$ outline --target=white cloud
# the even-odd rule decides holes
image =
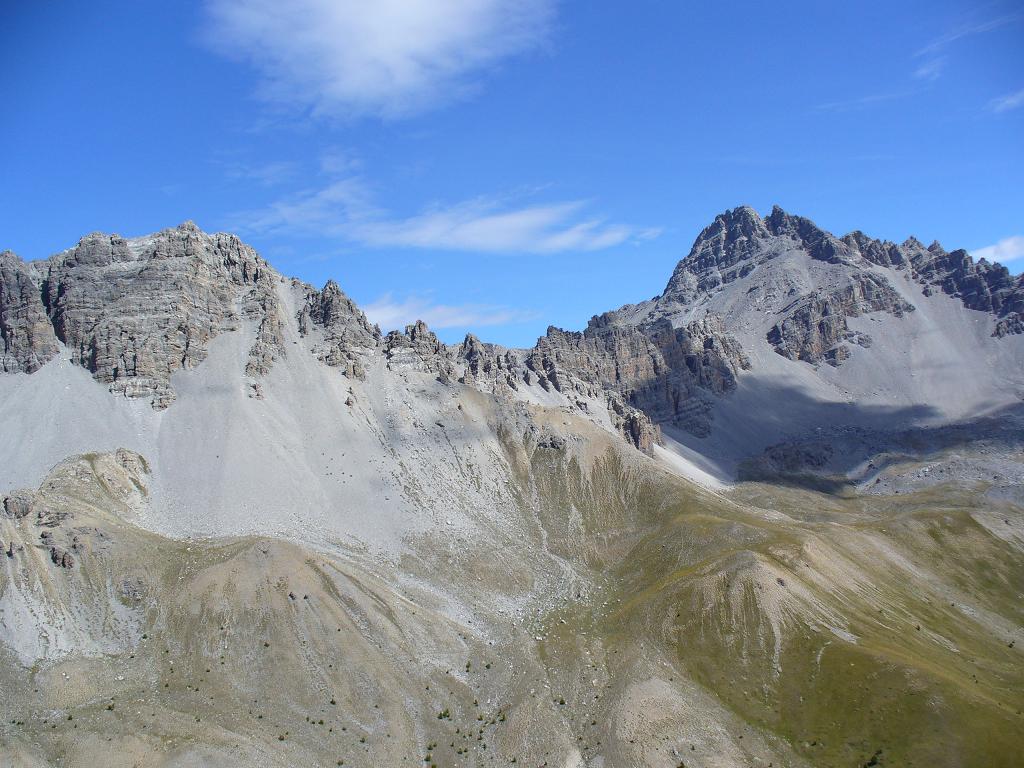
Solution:
[[[648,240],[658,236],[661,230],[653,228],[645,229],[607,222],[586,213],[587,202],[581,200],[543,204],[514,206],[506,200],[478,198],[446,206],[435,206],[419,214],[404,218],[394,216],[376,207],[364,182],[356,176],[335,181],[320,189],[307,191],[295,197],[274,202],[263,209],[237,214],[230,223],[233,228],[260,233],[287,231],[337,237],[376,247],[399,247],[498,253],[548,253],[598,250],[637,240]]]
[[[1003,239],[992,245],[972,251],[971,255],[976,259],[984,258],[990,262],[1004,263],[1024,258],[1024,235],[1015,235]]]
[[[508,57],[543,43],[553,16],[555,0],[295,0],[208,0],[207,42],[217,53],[252,63],[263,75],[261,94],[267,99],[311,109],[316,114],[374,114],[400,116],[418,112],[465,94],[472,87],[474,75]]]
[[[990,107],[994,112],[999,113],[1015,109],[1024,105],[1024,89],[1015,92],[996,99],[991,102]]]
[[[632,228],[624,225],[608,224],[597,218],[580,218],[586,203],[579,201],[564,202],[507,209],[489,200],[471,200],[447,207],[435,208],[414,217],[361,223],[357,228],[358,238],[375,246],[399,246],[489,252],[521,252],[542,253],[597,250],[621,244],[634,235]]]
[[[351,177],[333,181],[322,188],[310,190],[290,198],[275,201],[260,209],[240,212],[228,218],[231,227],[260,233],[289,231],[310,234],[330,234],[334,236],[343,236],[354,221],[374,215],[374,209],[370,202],[366,186],[357,178]]]
[[[435,303],[423,297],[410,296],[398,301],[388,292],[362,308],[369,320],[385,330],[401,328],[420,319],[433,329],[471,326],[475,327],[503,325],[533,320],[539,315],[535,312],[499,306],[479,304],[448,305]]]

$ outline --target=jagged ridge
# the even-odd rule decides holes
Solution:
[[[866,347],[873,342],[868,334],[851,331],[848,319],[879,312],[901,317],[916,307],[900,295],[886,271],[909,275],[927,297],[937,292],[958,298],[966,307],[993,315],[992,336],[1002,338],[1024,331],[1024,284],[1003,266],[974,261],[964,250],[946,252],[937,242],[926,248],[913,237],[899,245],[854,232],[839,238],[777,207],[765,218],[746,206],[719,215],[697,238],[688,256],[679,262],[662,295],[645,304],[595,316],[582,333],[550,328],[531,350],[511,350],[481,342],[470,333],[460,345],[445,346],[421,321],[383,336],[333,280],[319,290],[294,280],[289,284],[301,294],[297,311],[299,329],[314,357],[351,378],[362,379],[376,356],[392,371],[416,371],[506,397],[522,396],[523,387],[557,394],[584,412],[601,401],[613,426],[645,451],[660,440],[656,424],[672,424],[700,437],[711,433],[713,402],[733,391],[742,372],[751,368],[748,352],[717,314],[693,310],[734,283],[794,251],[834,270],[828,284],[792,288],[762,339],[780,355],[797,362],[841,364],[851,355],[847,341]],[[211,340],[222,333],[251,326],[254,338],[245,370],[255,396],[261,395],[259,381],[283,355],[281,286],[288,282],[234,235],[203,233],[192,222],[135,240],[95,233],[45,262],[26,264],[8,251],[0,255],[0,333],[3,343],[1,371],[33,373],[66,346],[73,361],[120,395],[149,398],[157,409],[175,400],[170,378],[176,370],[194,368],[204,360]]]

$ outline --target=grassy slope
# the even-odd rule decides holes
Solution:
[[[507,433],[503,443],[521,511],[520,535],[487,541],[446,567],[430,541],[402,567],[422,574],[421,588],[399,583],[388,567],[262,538],[187,542],[164,539],[123,522],[142,494],[143,472],[97,456],[67,463],[52,477],[42,496],[73,515],[53,529],[59,537],[80,537],[73,570],[50,564],[34,519],[0,521],[0,538],[24,545],[2,573],[0,594],[35,594],[50,627],[84,627],[80,638],[118,636],[121,646],[22,665],[6,650],[0,669],[4,697],[0,742],[19,764],[190,764],[501,765],[580,765],[601,758],[604,766],[865,765],[875,757],[883,765],[1009,766],[1024,749],[1024,686],[1022,510],[981,504],[980,495],[947,488],[914,495],[846,499],[766,485],[744,485],[726,497],[703,492],[604,442],[540,449]],[[537,591],[526,621],[495,611],[500,597],[520,594]]]
[[[697,681],[746,722],[781,737],[813,765],[860,766],[880,750],[882,764],[932,766],[1011,766],[1024,754],[1024,668],[1019,640],[1024,617],[1024,562],[1020,548],[994,535],[974,520],[977,498],[945,489],[925,495],[849,500],[769,487],[747,487],[734,494],[734,504],[707,497],[681,506],[677,515],[645,539],[620,564],[609,595],[616,609],[600,614],[599,630],[613,646],[627,648],[642,641],[657,644],[683,674]],[[766,522],[757,505],[768,502],[789,519]],[[1006,509],[1007,526],[1022,527],[1020,510]]]

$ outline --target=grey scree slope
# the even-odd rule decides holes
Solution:
[[[873,240],[856,231],[840,239],[776,208],[767,218],[744,206],[720,215],[699,237],[659,297],[595,317],[581,334],[551,328],[532,350],[503,349],[468,336],[461,345],[445,346],[422,323],[383,336],[332,281],[321,290],[281,276],[233,235],[203,233],[191,223],[136,240],[96,234],[46,261],[26,264],[9,252],[0,255],[0,329],[3,335],[0,422],[9,434],[32,436],[0,446],[0,487],[34,485],[54,465],[73,453],[127,447],[152,462],[156,499],[151,527],[179,534],[279,530],[294,533],[300,509],[303,528],[392,543],[405,527],[436,524],[440,505],[458,519],[459,511],[502,502],[500,488],[454,489],[446,470],[471,457],[490,475],[505,471],[484,414],[467,409],[464,399],[506,411],[537,405],[571,410],[706,485],[731,481],[741,464],[769,447],[841,431],[892,432],[1014,412],[1024,396],[1024,287],[1007,269],[910,239],[901,245]],[[366,521],[381,493],[391,502]],[[341,445],[346,468],[331,467]]]

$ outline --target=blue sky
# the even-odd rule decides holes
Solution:
[[[211,0],[207,2],[7,1],[0,11],[0,168],[0,245],[30,259],[46,257],[96,230],[134,236],[192,219],[208,230],[235,230],[283,272],[320,285],[331,276],[386,328],[423,317],[449,342],[472,330],[485,340],[528,346],[550,324],[580,329],[592,314],[657,295],[701,228],[722,210],[747,203],[766,213],[775,202],[840,234],[853,229],[899,241],[909,235],[994,256],[1019,272],[1024,261],[1024,9],[1020,2],[717,3],[520,0]]]

